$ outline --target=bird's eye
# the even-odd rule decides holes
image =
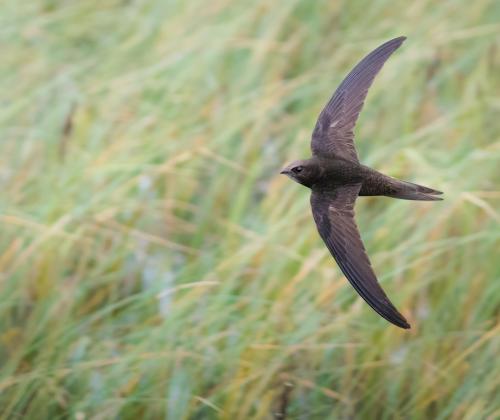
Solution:
[[[299,166],[295,167],[291,170],[295,173],[300,173],[303,169],[303,167],[302,166]]]

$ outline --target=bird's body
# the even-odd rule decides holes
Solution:
[[[441,199],[431,194],[441,193],[429,188],[392,178],[358,162],[351,161],[338,157],[324,158],[313,156],[311,159],[294,162],[292,165],[298,164],[304,168],[310,168],[310,175],[301,182],[296,180],[314,191],[323,191],[337,188],[338,186],[354,184],[362,184],[358,196],[386,196],[396,198],[412,199],[422,201],[435,201]],[[407,197],[400,197],[397,195],[406,195]],[[411,194],[414,198],[408,198]]]
[[[293,162],[281,171],[295,181],[311,189],[311,205],[313,214],[319,233],[344,274],[356,290],[375,311],[392,323],[402,328],[411,328],[406,320],[391,303],[378,283],[365,250],[354,219],[354,204],[357,196],[384,196],[409,200],[430,201],[442,200],[437,195],[442,192],[409,182],[399,180],[383,174],[360,163],[354,145],[354,137],[353,130],[368,90],[375,76],[388,58],[401,44],[406,38],[400,37],[387,42],[376,49],[362,60],[349,74],[335,92],[321,113],[314,129],[311,144],[313,156],[309,159]]]

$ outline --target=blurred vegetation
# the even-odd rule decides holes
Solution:
[[[0,5],[0,186],[0,410],[4,418],[147,419],[271,418],[286,401],[289,419],[500,419],[499,383],[500,233],[500,4],[494,0],[397,2],[391,1],[142,1],[138,0],[30,1],[5,0]],[[309,137],[318,113],[346,72],[374,47],[400,34],[409,36],[376,79],[355,132],[361,161],[390,175],[444,190],[445,202],[419,203],[378,198],[361,198],[356,205],[358,224],[381,283],[413,328],[407,332],[392,326],[376,315],[352,290],[319,238],[310,214],[308,191],[277,174],[286,162],[309,155]]]

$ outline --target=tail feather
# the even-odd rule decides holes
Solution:
[[[440,201],[444,199],[442,197],[438,197],[435,195],[428,194],[420,192],[413,192],[404,191],[392,194],[390,194],[386,195],[393,198],[395,198],[408,200],[425,201]]]
[[[406,181],[400,181],[403,183],[408,185],[409,186],[416,188],[418,192],[421,192],[427,194],[435,195],[439,195],[443,194],[443,192],[427,187],[423,186],[413,183]]]
[[[429,201],[439,201],[444,199],[440,197],[435,197],[438,195],[443,194],[442,192],[434,189],[416,184],[410,182],[402,181],[397,180],[394,186],[394,191],[387,195],[390,197],[408,200]]]

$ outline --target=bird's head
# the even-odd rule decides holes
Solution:
[[[307,160],[299,160],[292,163],[283,168],[280,174],[284,174],[293,180],[305,186],[310,187],[313,185],[320,174],[320,170],[318,164],[311,159]]]

